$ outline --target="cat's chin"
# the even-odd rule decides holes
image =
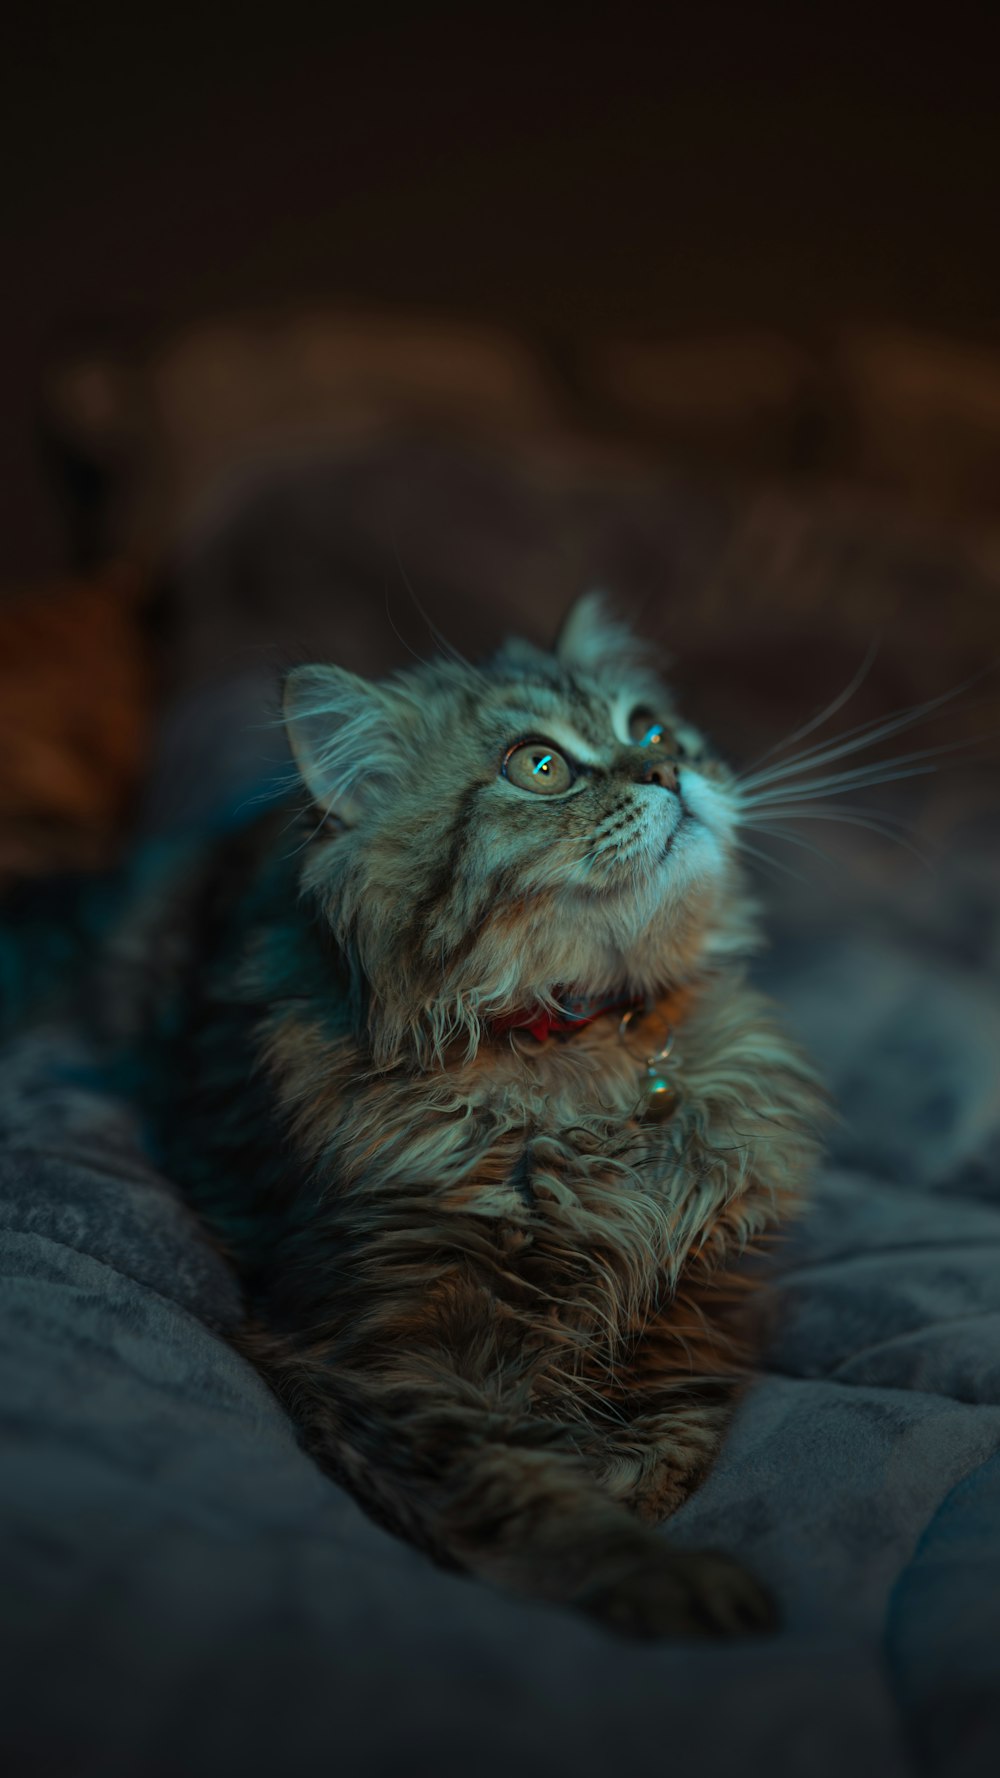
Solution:
[[[663,842],[658,861],[659,868],[664,872],[666,889],[687,892],[700,880],[706,882],[722,873],[725,865],[725,848],[714,830],[690,810],[685,810],[673,832]]]
[[[682,815],[676,827],[666,840],[661,851],[660,858],[661,864],[669,857],[684,834],[695,822],[695,818],[686,810]]]

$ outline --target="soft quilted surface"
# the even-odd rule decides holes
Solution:
[[[783,1262],[766,1374],[743,1405],[722,1463],[675,1523],[673,1535],[738,1551],[777,1587],[787,1620],[778,1638],[748,1645],[630,1648],[556,1611],[520,1605],[438,1571],[376,1527],[301,1455],[282,1413],[223,1337],[238,1308],[233,1282],[170,1187],[147,1163],[135,1113],[106,1094],[82,1039],[63,1029],[20,1038],[4,1055],[1,1178],[3,1200],[4,1624],[2,1736],[22,1774],[306,1773],[326,1758],[344,1773],[453,1772],[596,1773],[634,1762],[696,1760],[700,1772],[989,1774],[1000,1768],[1000,1094],[999,934],[992,918],[992,882],[982,866],[950,873],[945,921],[940,882],[900,905],[834,912],[836,902],[784,919],[784,937],[765,972],[831,1077],[843,1117],[810,1214]],[[941,936],[960,912],[963,945]]]
[[[2,1622],[0,1744],[15,1778],[264,1778],[330,1771],[366,1778],[415,1771],[553,1778],[635,1770],[858,1778],[983,1778],[1000,1770],[1000,934],[996,911],[1000,857],[984,826],[971,820],[930,877],[909,866],[831,874],[822,866],[775,895],[774,949],[759,968],[830,1079],[840,1116],[809,1215],[783,1254],[764,1374],[741,1408],[721,1463],[669,1534],[735,1551],[772,1583],[784,1606],[784,1629],[772,1639],[726,1645],[627,1646],[556,1610],[520,1604],[438,1570],[378,1528],[300,1453],[285,1416],[224,1338],[239,1309],[233,1281],[170,1185],[149,1163],[136,1111],[106,1091],[82,1026],[39,1029],[9,1042],[0,1075],[3,1296]]]

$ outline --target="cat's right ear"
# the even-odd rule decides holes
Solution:
[[[308,665],[293,669],[284,684],[283,707],[286,730],[298,771],[315,804],[327,816],[335,817],[348,827],[356,823],[398,769],[400,761],[398,720],[390,709],[388,696],[380,687],[342,669],[324,665]]]

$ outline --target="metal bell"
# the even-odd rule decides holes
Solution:
[[[646,1100],[643,1115],[653,1121],[662,1121],[672,1116],[677,1107],[678,1097],[675,1089],[665,1077],[650,1067],[646,1083]]]

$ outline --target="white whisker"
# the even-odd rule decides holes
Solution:
[[[417,596],[404,567],[394,540],[391,545],[396,564],[410,599],[438,647],[456,662],[470,668],[471,664],[467,659],[443,634],[432,621]]]
[[[804,725],[773,745],[751,762],[750,770],[802,739],[820,727],[848,703],[865,680],[877,655],[880,639],[876,638],[870,643],[864,659],[845,689]]]
[[[741,789],[757,789],[798,775],[868,747],[929,717],[996,668],[992,665],[949,691],[922,703],[860,725],[833,740],[818,744],[763,772],[746,774],[736,781]]]
[[[779,821],[806,819],[825,821],[854,826],[874,833],[897,844],[910,853],[928,870],[933,869],[930,860],[900,829],[902,824],[849,811],[805,810],[798,809],[788,810],[778,808],[775,813]],[[799,845],[807,843],[773,823],[760,823],[752,821],[746,824],[756,831],[767,833]]]
[[[829,863],[843,863],[841,859],[797,835],[791,834],[778,825],[753,824],[755,831],[796,846]]]
[[[386,618],[395,636],[405,650],[420,664],[427,664],[427,657],[421,656],[412,646],[400,630],[393,617],[390,607],[390,603],[388,581],[384,586],[384,604]]]
[[[913,829],[899,818],[883,810],[856,809],[850,804],[839,805],[833,804],[820,810],[814,809],[808,801],[796,799],[769,806],[763,811],[767,819],[794,817],[812,817],[818,819],[830,819],[839,816],[853,819],[857,813],[867,819],[875,819],[912,837]],[[752,812],[744,824],[748,826],[756,825]]]
[[[744,841],[737,841],[739,849],[769,869],[791,877],[798,882],[808,885],[808,879],[800,872],[796,871],[779,860]]]
[[[776,787],[758,795],[740,799],[740,810],[766,809],[787,801],[791,797],[813,799],[834,796],[840,792],[869,788],[914,777],[934,774],[938,767],[933,763],[915,764],[905,763],[907,756],[903,756],[904,770],[888,770],[899,762],[892,760],[813,780],[799,780],[780,789]]]
[[[932,761],[954,752],[969,749],[995,738],[995,733],[915,750],[880,761],[860,762],[839,773],[833,773],[819,779],[802,779],[803,766],[794,774],[746,794],[746,785],[737,790],[742,808],[763,807],[785,798],[829,792],[830,787],[857,788],[934,771],[937,766],[925,764],[917,767],[915,762]],[[915,768],[901,772],[894,769],[899,767]]]

